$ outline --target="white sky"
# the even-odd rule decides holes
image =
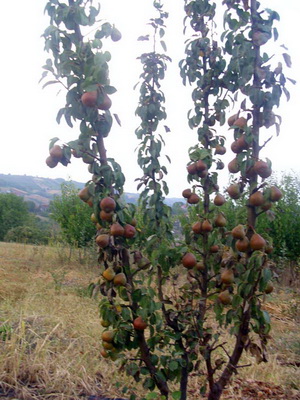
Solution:
[[[55,178],[71,179],[84,182],[90,178],[86,165],[74,158],[67,168],[60,164],[53,170],[44,165],[48,152],[49,139],[58,136],[64,141],[74,140],[78,133],[76,128],[70,129],[63,120],[59,126],[55,120],[58,109],[64,106],[64,94],[57,97],[57,86],[47,88],[43,90],[38,82],[42,72],[42,66],[49,55],[43,51],[43,40],[40,36],[49,23],[48,17],[42,15],[46,0],[2,1],[0,7],[1,20],[0,29],[1,47],[2,51],[0,69],[2,96],[1,107],[1,124],[0,173],[23,174]],[[147,33],[146,22],[155,15],[151,0],[102,0],[100,17],[116,25],[123,35],[123,39],[116,43],[107,40],[106,48],[113,53],[110,65],[110,74],[111,84],[119,90],[112,96],[113,106],[111,111],[118,114],[122,122],[121,129],[115,123],[109,136],[106,140],[108,155],[115,158],[121,165],[126,177],[125,191],[136,192],[135,178],[140,177],[141,172],[136,163],[136,154],[134,150],[138,144],[134,132],[140,121],[134,117],[139,91],[132,91],[141,71],[139,62],[135,58],[142,53],[149,51],[147,42],[137,42],[136,38]],[[188,110],[192,107],[189,88],[183,88],[179,75],[178,62],[183,56],[184,47],[182,33],[183,1],[165,0],[165,10],[170,13],[165,41],[168,47],[168,55],[174,60],[167,70],[167,78],[163,86],[167,100],[166,106],[168,117],[166,123],[172,131],[166,137],[167,153],[172,159],[172,165],[165,164],[169,171],[167,178],[171,196],[180,197],[183,189],[187,187],[186,174],[187,153],[189,146],[196,144],[197,134],[188,128],[186,116]],[[291,99],[288,104],[283,98],[278,114],[284,117],[280,136],[275,138],[268,144],[266,154],[273,162],[273,168],[276,172],[293,170],[300,174],[299,152],[300,142],[299,125],[297,119],[300,101],[299,87],[290,85]],[[283,43],[288,47],[293,63],[292,69],[285,69],[286,76],[299,80],[300,62],[299,42],[300,32],[300,0],[261,0],[262,5],[276,10],[281,15],[281,21],[277,24],[279,39],[272,51],[277,55],[281,53],[279,45]],[[222,159],[226,163],[234,157],[229,150]],[[225,184],[228,180],[226,167],[221,184]],[[229,140],[228,149],[232,140],[232,132],[225,133]],[[264,134],[264,138],[269,138],[272,128]]]

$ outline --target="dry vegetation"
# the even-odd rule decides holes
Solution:
[[[83,255],[73,251],[70,258],[69,249],[57,247],[48,247],[0,243],[0,397],[24,399],[79,399],[85,396],[107,394],[111,397],[123,395],[117,389],[117,383],[124,380],[129,387],[136,386],[125,377],[120,378],[120,373],[112,362],[101,359],[99,355],[101,331],[98,315],[97,300],[89,298],[87,291],[88,284],[98,276],[97,264],[89,252]],[[265,306],[272,316],[273,327],[269,350],[269,363],[256,364],[255,359],[247,354],[242,362],[253,366],[241,369],[231,387],[224,392],[224,399],[300,399],[300,312],[299,308],[300,300],[299,292],[289,290],[277,289]],[[192,377],[189,393],[189,400],[199,399],[198,387],[205,377],[201,375]]]

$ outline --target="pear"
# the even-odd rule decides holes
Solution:
[[[282,197],[283,196],[281,191],[280,190],[280,189],[275,186],[271,186],[270,189],[270,195],[269,197],[271,202],[275,202],[279,201]]]
[[[219,213],[216,218],[215,217],[214,223],[216,227],[225,227],[227,223],[227,220],[226,219],[222,213]]]
[[[232,229],[231,233],[234,238],[237,239],[244,239],[245,235],[245,230],[243,225],[240,224],[238,225]]]
[[[254,171],[262,178],[267,178],[272,174],[272,170],[271,169],[267,163],[261,160],[260,160],[256,162],[253,167]]]
[[[258,191],[257,191],[252,194],[251,195],[249,199],[249,204],[252,206],[258,207],[263,205],[265,202],[265,200],[262,192]]]
[[[202,225],[201,221],[198,221],[192,225],[192,231],[196,234],[200,234],[202,231]]]
[[[238,199],[241,195],[240,186],[237,184],[231,184],[227,189],[227,191],[229,195],[232,199]]]
[[[266,246],[266,242],[264,238],[258,234],[254,233],[256,234],[253,234],[250,240],[250,246],[252,250],[261,250]]]
[[[221,282],[227,285],[229,285],[233,283],[234,281],[234,274],[232,270],[230,269],[226,269],[222,272],[221,277]]]
[[[108,281],[112,281],[114,278],[116,274],[115,273],[112,267],[108,267],[108,268],[104,270],[103,274],[102,274],[104,278]]]
[[[212,231],[213,230],[213,226],[212,225],[208,219],[205,219],[202,223],[201,229],[203,233],[204,232],[207,233]]]
[[[192,193],[190,197],[188,198],[187,202],[190,204],[198,204],[200,200],[200,198],[197,194],[193,193]]]
[[[108,213],[115,210],[116,208],[116,204],[115,200],[111,197],[104,197],[100,202],[100,206],[101,210],[106,211],[104,212]]]
[[[242,252],[246,252],[248,251],[250,247],[249,248],[250,243],[248,238],[246,236],[242,239],[238,239],[235,244],[237,251]]]
[[[191,189],[185,189],[184,191],[183,189],[182,196],[187,199],[192,195],[192,193]]]
[[[233,160],[228,163],[228,168],[229,172],[233,174],[238,173],[240,169],[239,166],[237,158],[234,158]]]
[[[116,274],[113,280],[114,285],[117,286],[125,286],[127,282],[127,281],[126,277],[124,273],[120,273]]]
[[[217,206],[222,206],[226,201],[224,196],[218,193],[215,197],[214,200],[214,204]]]
[[[188,253],[185,254],[182,259],[182,263],[185,268],[190,269],[196,266],[197,262],[196,257],[195,258],[194,254],[188,252]]]
[[[224,290],[226,291],[221,292],[218,297],[219,301],[224,305],[228,305],[231,304],[232,300],[232,296],[230,294],[228,290]]]
[[[123,227],[117,222],[113,223],[110,227],[110,234],[113,236],[124,236],[125,231]]]

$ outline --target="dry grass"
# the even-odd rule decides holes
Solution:
[[[75,251],[69,258],[69,250],[62,248],[39,247],[27,245],[0,243],[0,392],[13,392],[18,399],[78,399],[86,395],[96,395],[107,393],[111,396],[122,396],[116,388],[116,383],[125,380],[129,387],[131,385],[125,376],[121,377],[114,364],[99,357],[101,329],[99,322],[97,301],[86,296],[86,286],[98,276],[97,262],[87,253],[82,259],[87,260],[86,264],[78,263],[78,255]],[[269,363],[257,365],[252,357],[245,355],[243,362],[254,364],[249,368],[241,370],[235,384],[225,392],[225,399],[237,399],[246,398],[243,392],[243,386],[238,379],[252,387],[257,380],[272,385],[279,385],[283,391],[287,389],[296,397],[300,387],[300,371],[292,362],[300,362],[300,331],[298,327],[300,316],[298,307],[300,298],[295,292],[278,290],[266,307],[273,317],[273,327]],[[191,377],[189,396],[189,400],[199,399],[199,386],[205,379],[204,375]],[[258,394],[256,398],[270,398]]]

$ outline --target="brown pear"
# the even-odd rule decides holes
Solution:
[[[262,206],[265,202],[265,200],[262,192],[258,191],[257,191],[252,194],[251,195],[249,199],[249,204],[252,206],[258,207]]]
[[[126,224],[124,227],[124,236],[125,238],[129,238],[130,239],[134,237],[136,233],[136,231],[135,227],[129,224]]]
[[[115,335],[114,331],[111,331],[107,330],[102,333],[102,337],[101,337],[103,341],[110,343],[114,342],[113,341],[113,339]]]
[[[275,186],[271,186],[270,189],[270,195],[269,197],[271,202],[275,202],[279,201],[282,197],[283,196],[281,191],[280,190],[280,189]]]
[[[187,170],[189,174],[194,175],[197,173],[197,167],[196,163],[193,163],[187,166]]]
[[[242,239],[238,239],[235,244],[236,250],[240,252],[247,252],[250,248],[250,244],[249,240],[246,236]]]
[[[86,202],[88,201],[90,197],[90,193],[89,192],[88,187],[85,187],[79,191],[78,195],[80,199]]]
[[[245,230],[243,225],[240,224],[238,225],[232,229],[231,233],[234,238],[237,239],[244,239],[245,235]]]
[[[114,199],[110,197],[104,197],[100,202],[100,206],[101,210],[106,211],[104,212],[108,213],[115,210],[116,206],[116,203]]]
[[[215,197],[214,200],[214,204],[217,206],[222,206],[226,201],[224,196],[218,193]]]
[[[111,222],[113,218],[114,213],[113,211],[109,212],[108,213],[102,210],[101,210],[99,214],[100,218],[102,221]]]
[[[267,294],[269,294],[273,292],[274,288],[274,287],[271,281],[269,281],[266,286],[265,290],[263,291]]]
[[[135,329],[139,331],[143,331],[147,328],[148,324],[143,320],[141,316],[140,316],[136,318],[135,318],[133,322],[133,325]]]
[[[230,269],[225,269],[221,274],[221,282],[227,285],[229,285],[233,283],[234,281],[234,274],[232,270]]]
[[[221,213],[219,213],[216,217],[214,221],[214,225],[217,227],[225,227],[227,223],[227,221],[223,214]]]
[[[114,285],[117,286],[125,286],[127,282],[126,275],[123,273],[119,273],[117,274],[116,274],[113,280]]]
[[[233,160],[228,163],[228,169],[230,173],[234,174],[239,172],[240,168],[239,169],[239,164],[237,158],[234,158]]]
[[[242,150],[247,150],[249,146],[246,140],[246,136],[244,135],[242,135],[237,139],[238,145]]]
[[[207,169],[207,165],[201,160],[198,160],[196,163],[196,168],[198,173],[203,171]]]
[[[235,115],[230,116],[227,121],[228,125],[231,127],[237,119],[238,118],[238,114],[233,114]]]
[[[247,125],[247,120],[243,117],[239,117],[241,118],[236,119],[233,124],[235,126],[241,129],[244,129]]]
[[[218,253],[219,249],[219,246],[217,245],[212,245],[210,248],[210,252],[213,253]]]
[[[267,211],[272,208],[272,203],[270,201],[266,201],[261,205],[261,209],[264,211]]]
[[[204,232],[207,233],[212,231],[213,230],[213,226],[212,225],[208,219],[205,219],[202,223],[201,229],[203,233]]]
[[[96,237],[96,241],[97,245],[101,248],[104,248],[108,246],[109,244],[109,235],[107,234],[101,234]]]
[[[252,250],[261,250],[266,246],[266,242],[264,238],[258,234],[254,233],[256,234],[253,234],[250,240],[250,246]]]
[[[218,155],[216,154],[220,155],[224,155],[226,152],[226,148],[224,146],[218,145],[217,145],[215,149],[215,154]]]
[[[196,234],[200,234],[202,231],[202,222],[200,221],[195,222],[192,226],[192,231]]]
[[[208,174],[208,170],[206,169],[201,171],[200,171],[196,174],[201,178],[206,178],[206,177]]]
[[[58,161],[54,159],[50,156],[49,155],[46,159],[46,161],[45,161],[48,167],[53,168],[57,166],[58,162]]]
[[[254,171],[262,178],[267,178],[272,174],[272,170],[271,169],[266,162],[260,160],[256,162],[255,163],[253,167]]]
[[[199,271],[203,271],[205,270],[205,266],[203,262],[204,261],[199,261],[201,262],[197,262],[195,268]]]
[[[236,141],[235,141],[231,144],[231,148],[232,152],[237,154],[242,152],[243,150],[243,149],[237,139]]]
[[[191,189],[185,189],[184,191],[183,189],[182,196],[187,199],[192,195],[192,193]]]
[[[183,256],[182,261],[182,263],[185,268],[190,269],[196,266],[197,262],[196,257],[191,253],[187,253]]]
[[[61,161],[63,157],[64,153],[63,154],[63,149],[58,145],[54,145],[50,150],[50,155],[53,159],[57,161]]]
[[[124,228],[117,222],[113,223],[110,227],[110,234],[113,236],[124,236],[124,232],[125,232]]]
[[[231,184],[227,189],[227,191],[229,195],[232,199],[238,199],[241,195],[240,186],[237,184]]]
[[[197,194],[193,193],[192,193],[190,197],[187,200],[188,203],[191,204],[198,204],[200,200],[200,198]]]
[[[218,297],[219,301],[224,305],[228,305],[231,304],[232,300],[232,296],[230,294],[228,290],[224,290],[226,291],[221,292]]]

